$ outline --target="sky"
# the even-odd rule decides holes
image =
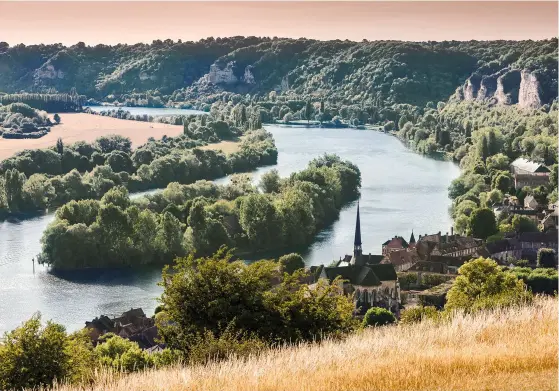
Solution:
[[[558,1],[511,1],[484,2],[480,1],[438,1],[432,2],[400,1],[386,2],[380,1],[340,2],[298,1],[241,2],[237,1],[185,2],[127,1],[116,2],[108,1],[34,1],[0,1],[0,41],[16,44],[60,43],[70,45],[82,41],[89,45],[104,44],[151,42],[156,39],[168,39],[190,41],[212,36],[222,37],[239,35],[321,39],[377,40],[440,41],[445,40],[542,39],[558,36]]]

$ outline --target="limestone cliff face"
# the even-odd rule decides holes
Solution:
[[[40,79],[63,79],[65,75],[63,71],[61,70],[56,70],[53,64],[48,64],[40,68],[35,71],[35,76]]]
[[[478,89],[479,85],[477,84],[475,78],[474,80],[473,76],[469,78],[466,81],[465,85],[463,87],[463,99],[468,101],[476,99],[476,98],[478,94]]]
[[[224,69],[220,69],[218,65],[214,64],[210,66],[210,70],[207,76],[208,81],[213,84],[222,84],[220,83],[229,84],[236,83],[238,80],[234,73],[233,69],[234,67],[234,62],[228,63]]]
[[[518,105],[523,108],[539,108],[542,104],[540,96],[541,91],[539,83],[535,75],[526,70],[522,70],[521,75],[521,80],[519,89],[518,100]]]
[[[479,76],[475,74],[468,78],[463,85],[456,92],[454,99],[470,101],[474,100],[481,101],[489,101],[497,104],[508,105],[518,104],[519,107],[526,108],[536,108],[541,107],[542,103],[541,94],[541,87],[535,75],[526,70],[504,68],[497,72],[490,75]]]

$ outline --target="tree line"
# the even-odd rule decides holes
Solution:
[[[264,175],[258,189],[251,182],[249,176],[235,176],[228,186],[220,186],[204,180],[187,186],[172,182],[163,192],[131,201],[125,187],[114,187],[104,194],[100,201],[91,200],[71,201],[57,210],[55,219],[44,232],[42,239],[42,252],[38,261],[59,269],[118,267],[168,263],[176,257],[192,253],[203,255],[212,254],[224,244],[246,252],[268,251],[308,245],[320,228],[334,221],[343,205],[358,196],[361,182],[359,170],[356,166],[335,156],[327,155],[312,161],[308,168],[283,179],[274,170]]]
[[[152,140],[132,151],[130,139],[115,135],[99,137],[94,143],[79,142],[66,146],[60,139],[55,147],[35,150],[25,150],[0,163],[0,217],[13,213],[44,211],[46,208],[61,205],[71,200],[99,199],[110,189],[116,186],[123,186],[132,191],[163,187],[172,182],[189,183],[202,179],[213,179],[232,173],[252,170],[258,166],[275,164],[277,160],[277,151],[271,134],[263,130],[246,131],[237,129],[222,121],[213,122],[195,118],[187,124],[192,131],[177,137],[164,137],[160,140]],[[236,138],[242,135],[239,150],[228,155],[211,150],[202,150],[197,147],[224,139]],[[196,126],[197,121],[204,122],[204,126]]]

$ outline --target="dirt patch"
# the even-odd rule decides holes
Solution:
[[[159,139],[164,135],[171,136],[177,136],[183,133],[183,127],[179,125],[172,125],[119,119],[83,113],[61,113],[61,124],[52,127],[50,133],[38,139],[6,139],[0,138],[0,160],[8,158],[20,151],[27,149],[34,149],[45,148],[56,145],[57,139],[62,138],[65,144],[71,144],[77,141],[93,142],[98,137],[111,134],[117,134],[131,138],[133,148],[145,143],[150,136]]]

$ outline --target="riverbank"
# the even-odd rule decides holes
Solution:
[[[0,138],[0,160],[6,159],[23,150],[30,149],[48,148],[56,145],[58,138],[62,139],[65,144],[70,144],[79,141],[94,142],[98,137],[115,134],[130,138],[133,147],[137,147],[147,142],[150,137],[158,139],[165,135],[172,137],[177,136],[183,133],[183,126],[160,123],[123,120],[109,117],[84,113],[62,113],[61,118],[61,123],[53,127],[49,133],[39,139],[6,139]]]

